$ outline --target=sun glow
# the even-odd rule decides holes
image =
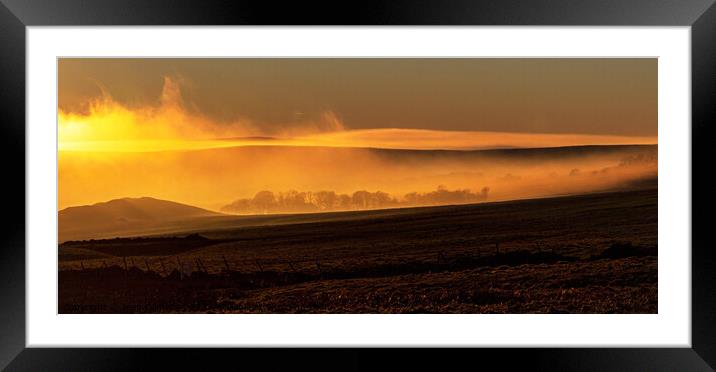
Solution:
[[[534,147],[552,147],[607,144],[657,144],[657,137],[637,137],[581,134],[549,134],[470,131],[452,131],[386,128],[350,130],[336,114],[330,111],[325,112],[318,122],[299,122],[281,126],[287,129],[272,133],[263,133],[248,119],[225,123],[216,122],[199,113],[185,107],[178,84],[166,77],[159,105],[155,106],[128,107],[115,101],[107,94],[88,103],[87,113],[58,111],[58,138],[60,151],[100,152],[141,152],[191,150],[246,146],[309,146],[378,148],[424,150],[440,149],[451,150],[465,150],[495,148]]]
[[[58,111],[59,163],[59,208],[130,196],[151,196],[163,199],[180,201],[216,210],[239,198],[252,198],[258,191],[269,190],[279,192],[288,190],[329,191],[346,194],[362,190],[387,192],[396,197],[413,192],[431,192],[441,185],[457,190],[490,188],[489,200],[500,200],[602,189],[653,174],[656,162],[629,167],[618,166],[622,160],[635,154],[628,151],[598,155],[562,157],[558,160],[538,154],[527,158],[469,154],[465,150],[524,148],[544,148],[587,145],[656,144],[658,138],[608,135],[454,131],[398,128],[352,129],[335,113],[328,109],[318,120],[286,123],[269,132],[247,118],[226,123],[213,120],[184,103],[178,84],[167,78],[158,104],[134,107],[119,103],[106,94],[88,103],[85,112]]]

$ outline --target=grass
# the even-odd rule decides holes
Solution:
[[[200,231],[207,240],[189,244],[178,240],[135,239],[81,242],[60,246],[60,312],[208,312],[291,313],[295,312],[374,313],[448,312],[453,313],[653,313],[657,311],[657,191],[647,190],[473,205],[421,208],[395,212],[340,215],[334,220],[300,222],[292,224]],[[175,272],[181,263],[183,275]],[[125,258],[130,269],[123,271]]]

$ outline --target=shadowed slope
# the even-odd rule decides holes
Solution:
[[[147,197],[140,198],[122,198],[86,206],[71,207],[61,210],[58,214],[59,236],[60,241],[68,240],[77,235],[81,235],[87,231],[93,231],[97,233],[128,230],[162,224],[171,221],[177,221],[204,217],[221,216],[222,214],[204,209],[179,203]]]

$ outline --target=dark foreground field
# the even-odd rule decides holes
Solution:
[[[162,237],[66,242],[59,247],[59,313],[154,313],[179,312],[224,313],[289,313],[300,312],[381,313],[657,313],[657,190],[643,190],[486,204],[331,214],[334,220],[300,223],[289,224],[206,231],[184,237]]]

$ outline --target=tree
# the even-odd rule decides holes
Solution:
[[[265,214],[269,212],[275,210],[276,204],[276,199],[273,192],[264,190],[257,193],[254,197],[252,201],[252,208]]]

